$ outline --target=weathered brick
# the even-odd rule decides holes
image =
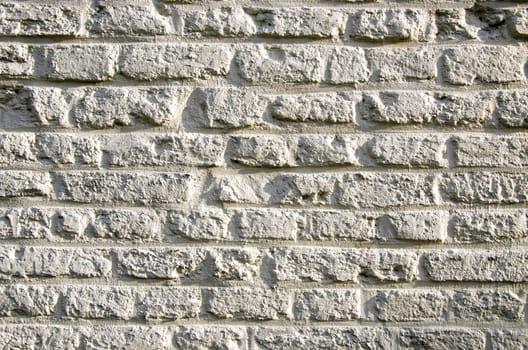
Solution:
[[[200,314],[201,300],[201,293],[199,289],[164,287],[147,288],[138,293],[138,297],[137,308],[139,317],[149,320],[169,319],[171,320],[189,318],[195,318]]]
[[[99,209],[95,211],[95,217],[88,227],[89,231],[96,238],[141,241],[160,241],[162,233],[160,217],[153,210],[145,209],[130,210],[124,209]]]
[[[35,142],[37,156],[43,161],[58,165],[67,164],[85,165],[94,166],[98,165],[101,159],[101,152],[99,139],[96,137],[86,137],[74,135],[58,134],[44,133],[42,134],[37,134]]]
[[[513,11],[512,16],[510,20],[510,25],[511,31],[515,37],[520,38],[526,38],[528,35],[528,10],[525,8],[520,8]]]
[[[355,106],[359,96],[352,93],[309,93],[307,94],[283,95],[277,97],[273,102],[271,106],[271,113],[273,118],[283,121],[292,122],[312,122],[335,123],[348,123],[355,124]]]
[[[52,191],[51,178],[48,173],[21,171],[0,171],[0,198],[27,197],[45,197],[50,195]]]
[[[486,46],[482,47],[464,47],[449,49],[446,50],[443,58],[443,73],[447,82],[457,85],[471,85],[478,81],[486,83],[499,83],[522,82],[526,80],[524,72],[524,65],[526,62],[528,53],[523,47],[509,46]]]
[[[295,240],[298,234],[304,227],[304,221],[302,217],[295,212],[291,211],[261,210],[238,210],[234,216],[234,224],[237,236],[243,239],[247,239],[251,240],[258,239],[268,239]]]
[[[435,281],[458,281],[523,282],[528,280],[528,272],[520,267],[528,263],[528,255],[524,251],[496,249],[494,250],[451,250],[430,252],[424,254],[424,268],[429,278]]]
[[[92,239],[91,235],[87,233],[87,227],[92,224],[95,218],[95,215],[91,209],[81,209],[66,208],[56,210],[54,233],[57,235],[52,238],[67,240],[87,241]]]
[[[187,115],[186,122],[194,126],[210,128],[231,128],[254,127],[263,124],[263,117],[267,104],[266,99],[247,89],[229,88],[209,88],[205,89],[198,89],[190,99],[195,101],[189,105],[186,111]]]
[[[293,327],[260,327],[256,329],[255,338],[257,349],[276,350],[315,349],[321,349],[325,348],[338,350],[353,349],[363,350],[372,349],[390,349],[392,345],[392,336],[390,331],[386,328],[354,327]]]
[[[103,150],[106,156],[106,161],[113,166],[123,167],[146,166],[171,166],[175,165],[196,166],[221,166],[224,162],[224,152],[227,144],[226,139],[218,136],[201,136],[170,134],[157,134],[159,135],[145,136],[128,135],[124,136],[118,135],[106,138],[106,140]]]
[[[349,290],[341,289],[337,290],[331,289],[315,289],[313,290],[300,290],[296,292],[294,296],[293,309],[294,318],[301,320],[316,320],[320,321],[343,320],[351,320],[358,319],[360,314],[359,308],[360,308],[359,294],[357,290]]]
[[[327,50],[328,63],[326,69],[325,80],[332,84],[343,84],[364,82],[368,80],[371,74],[364,50],[360,48],[344,47],[340,47]]]
[[[85,333],[83,348],[87,350],[108,349],[141,349],[162,350],[171,348],[171,333],[169,327],[145,326],[93,326]]]
[[[59,298],[59,291],[57,288],[40,286],[10,285],[1,288],[0,301],[0,315],[5,316],[14,316],[18,315],[29,316],[52,316]]]
[[[221,349],[225,347],[235,350],[248,350],[248,336],[245,329],[242,327],[228,327],[206,326],[194,326],[180,326],[175,329],[173,342],[178,349],[192,349],[196,347],[198,348],[211,349]]]
[[[28,350],[51,349],[64,350],[73,349],[77,349],[81,346],[81,342],[83,338],[81,330],[68,327],[45,325],[40,326],[34,325],[22,324],[20,325],[4,325],[0,327],[0,346],[6,349],[23,349]]]
[[[521,210],[515,210],[510,212],[486,211],[456,212],[451,216],[450,225],[450,234],[453,240],[458,243],[495,243],[507,241],[517,241],[528,237],[527,225],[526,221],[525,212]]]
[[[245,166],[262,167],[280,167],[295,166],[295,161],[294,156],[296,152],[296,139],[290,137],[270,136],[246,136],[242,137],[231,137],[227,156],[231,161]]]
[[[275,320],[283,318],[289,314],[289,301],[288,292],[274,289],[236,288],[218,288],[209,290],[210,298],[207,302],[206,308],[207,312],[218,318],[235,319],[262,320]]]
[[[499,123],[504,126],[511,127],[528,127],[528,93],[525,91],[501,91],[497,96],[497,105],[495,110]]]
[[[152,2],[145,0],[130,3],[126,1],[118,1],[96,0],[93,7],[88,15],[89,17],[86,23],[86,27],[89,33],[96,36],[137,35],[162,35],[172,32],[171,24],[169,19],[162,16],[157,12]]]
[[[365,241],[383,239],[377,233],[375,229],[375,222],[373,218],[366,215],[342,211],[311,211],[305,213],[306,219],[306,229],[299,234],[299,239],[308,240],[331,240],[346,241],[350,240],[359,241]]]
[[[401,349],[417,349],[424,348],[432,350],[451,349],[462,350],[464,349],[485,350],[485,334],[478,330],[458,328],[423,329],[417,328],[415,329],[402,329],[399,333],[397,346]]]
[[[411,281],[416,279],[418,259],[416,253],[405,251],[401,252],[388,250],[372,250],[325,248],[284,248],[275,250],[273,257],[275,264],[275,271],[278,281],[355,282],[353,283],[366,282],[401,281]]]
[[[271,46],[259,45],[257,46],[248,46],[238,51],[235,57],[235,61],[238,67],[241,77],[250,83],[256,84],[279,83],[310,83],[322,81],[323,76],[322,57],[319,47],[309,46],[300,47],[298,46]]]
[[[105,250],[76,248],[77,249],[60,248],[23,247],[19,248],[3,246],[0,252],[0,274],[3,279],[8,279],[14,277],[29,277],[33,276],[50,277],[70,276],[71,277],[108,277],[111,273],[111,262],[109,256],[109,252]]]
[[[4,78],[29,77],[33,74],[34,59],[33,57],[32,50],[29,46],[20,44],[0,44],[0,77]]]
[[[321,175],[317,176],[309,175],[284,175],[274,176],[244,175],[236,176],[220,176],[216,178],[212,186],[213,199],[229,203],[278,204],[286,204],[305,205],[309,204],[326,205],[331,204],[333,200],[332,196],[336,179],[334,175]]]
[[[394,290],[392,291],[379,291],[372,294],[367,302],[368,318],[377,321],[444,321],[447,314],[449,300],[449,296],[444,292],[440,291],[422,290]]]
[[[184,35],[194,36],[200,38],[204,36],[227,37],[245,37],[250,36],[256,33],[256,27],[251,18],[241,7],[222,7],[220,8],[194,9],[186,8],[177,8],[173,12],[177,19],[176,24],[178,31]]]
[[[351,136],[333,135],[303,135],[298,137],[297,146],[295,157],[296,165],[301,166],[318,166],[341,165],[359,165],[359,160],[356,154],[359,148],[361,141],[360,137]]]
[[[512,292],[502,291],[474,290],[461,290],[454,293],[451,305],[453,312],[453,316],[456,321],[516,321],[522,319],[524,305],[524,301]]]
[[[92,82],[99,81],[105,81],[110,79],[116,74],[116,70],[118,54],[118,48],[114,46],[101,44],[71,44],[69,45],[53,45],[43,46],[36,48],[36,58],[38,63],[36,69],[38,77],[52,80],[63,81],[67,80]]]
[[[163,79],[204,79],[217,76],[225,76],[228,72],[231,59],[233,54],[229,46],[201,44],[133,44],[123,46],[120,57],[119,64],[119,71],[128,78],[149,81]]]
[[[342,180],[338,182],[336,190],[337,203],[344,206],[354,208],[364,208],[389,207],[411,205],[430,205],[434,204],[434,199],[433,176],[422,174],[406,174],[357,173],[353,174],[347,174],[343,176]]]
[[[193,176],[188,174],[166,173],[134,173],[112,172],[65,172],[56,174],[57,183],[60,184],[60,190],[54,195],[54,199],[86,203],[99,202],[117,202],[151,204],[172,203],[182,203],[188,201],[193,181]]]
[[[0,12],[2,19],[0,26],[0,31],[1,35],[16,36],[76,36],[79,35],[84,7],[77,5],[65,3],[45,4],[41,4],[37,2],[20,2],[11,1],[0,4]]]
[[[472,39],[478,39],[478,32],[479,28],[471,23],[473,22],[468,17],[465,9],[444,8],[446,9],[438,9],[435,11],[437,32],[436,37],[437,40],[446,41],[452,41]]]
[[[370,49],[366,51],[366,56],[372,71],[372,80],[377,81],[395,81],[418,80],[431,80],[437,77],[436,61],[439,56],[439,52],[433,48],[427,47],[422,48]]]
[[[12,208],[1,211],[0,218],[0,237],[11,239],[51,239],[52,233],[52,220],[53,210],[49,209],[31,207],[33,208]]]
[[[127,320],[133,318],[135,315],[134,305],[135,301],[135,292],[130,288],[121,287],[93,286],[77,286],[73,287],[69,287],[65,293],[64,292],[62,310],[65,318],[108,319],[118,319]]]
[[[32,95],[29,89],[19,86],[15,87],[0,87],[0,127],[4,129],[11,129],[21,127],[29,127],[35,125],[35,110],[31,107],[32,101]],[[7,146],[3,146],[4,149]]]
[[[198,210],[190,210],[168,211],[166,221],[166,229],[170,234],[174,234],[180,237],[195,240],[222,240],[231,238],[231,234],[228,230],[228,226],[230,219],[223,210],[212,208],[201,208]]]
[[[28,133],[22,133],[20,134],[0,134],[0,164],[4,165],[22,165],[33,164],[37,162],[37,158],[34,153],[35,135]]]
[[[524,136],[481,136],[466,135],[454,137],[453,141],[456,166],[496,167],[513,167],[522,168],[528,166],[528,137]]]
[[[429,18],[429,14],[426,10],[416,9],[365,9],[353,11],[350,16],[348,24],[347,36],[354,40],[361,41],[383,42],[388,41],[427,41],[431,40],[434,33],[433,21]]]
[[[314,7],[292,8],[248,8],[246,11],[251,14],[256,25],[257,29],[257,34],[262,35],[276,37],[299,37],[322,38],[336,38],[343,33],[345,22],[345,14],[338,10]]]
[[[80,96],[75,102],[71,111],[73,125],[78,128],[108,128],[118,126],[131,126],[145,124],[149,125],[178,127],[180,123],[180,117],[186,99],[188,95],[188,90],[184,88],[174,88],[152,87],[135,89],[123,88],[91,88],[83,89],[78,92]]]
[[[442,241],[446,240],[447,236],[446,230],[449,213],[437,210],[435,211],[403,212],[399,211],[379,216],[376,220],[376,227],[381,237],[392,239],[420,241]]]
[[[495,204],[506,204],[525,203],[528,199],[528,174],[522,174],[502,172],[498,173],[474,172],[464,173],[446,174],[440,178],[439,188],[446,203],[472,203]]]
[[[260,263],[263,258],[263,254],[256,248],[246,247],[248,248],[242,248],[210,249],[208,252],[211,265],[208,265],[212,272],[212,279],[220,281],[254,281],[259,275],[261,266]]]
[[[525,330],[508,330],[505,329],[501,330],[494,330],[490,331],[490,344],[493,349],[523,349],[528,347],[528,332]]]
[[[366,146],[368,154],[375,164],[384,165],[390,165],[410,167],[447,167],[447,163],[446,138],[433,135],[379,135],[368,140]]]

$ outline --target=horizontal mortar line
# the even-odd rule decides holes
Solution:
[[[162,320],[142,321],[136,318],[131,320],[115,319],[87,319],[68,317],[61,318],[47,317],[0,318],[0,323],[3,327],[7,325],[20,326],[66,326],[83,327],[105,326],[124,327],[142,326],[155,327],[199,326],[218,327],[234,326],[246,328],[251,327],[279,327],[289,329],[300,327],[325,327],[338,329],[348,327],[368,328],[421,329],[466,329],[492,331],[497,330],[497,327],[514,330],[525,330],[526,323],[521,321],[514,322],[502,321],[447,321],[440,320],[408,321],[386,321],[352,320],[337,321],[295,320],[283,316],[281,320],[273,320],[237,319],[219,319],[212,316],[209,319],[205,313],[201,318],[173,320]]]

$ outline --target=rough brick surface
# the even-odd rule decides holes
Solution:
[[[224,1],[206,0],[0,0],[0,349],[140,349],[164,350],[381,349],[528,349],[528,79],[528,2],[489,0],[308,0]]]

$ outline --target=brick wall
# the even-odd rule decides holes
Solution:
[[[527,312],[528,91],[526,64],[528,57],[528,9],[525,2],[355,0],[179,1],[174,0],[86,1],[0,1],[0,349],[528,349]]]

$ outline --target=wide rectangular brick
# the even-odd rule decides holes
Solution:
[[[147,136],[143,135],[114,135],[104,138],[104,146],[102,146],[102,150],[105,155],[105,161],[112,166],[123,167],[146,166],[173,166],[177,165],[192,166],[221,166],[224,162],[224,154],[227,143],[226,139],[220,136],[202,136],[170,134],[156,134]]]
[[[430,135],[379,135],[369,139],[366,144],[366,150],[373,163],[377,165],[389,165],[409,167],[447,167],[446,137]]]
[[[8,208],[0,211],[0,237],[10,239],[52,239],[53,230],[52,227],[52,220],[54,212],[53,209],[30,207],[32,208]]]
[[[375,222],[374,217],[345,211],[307,211],[303,213],[306,218],[306,223],[305,230],[299,234],[299,239],[306,240],[327,240],[346,241],[350,240],[359,241],[365,241],[381,239],[378,235],[375,228]]]
[[[42,286],[10,285],[1,288],[0,299],[0,316],[15,316],[19,315],[30,316],[51,316],[55,313],[55,308],[59,299],[60,291],[58,288]]]
[[[450,231],[450,236],[453,241],[459,243],[495,243],[511,241],[517,241],[528,238],[527,222],[525,210],[513,210],[511,211],[486,211],[454,212],[451,216],[449,225]]]
[[[0,45],[0,78],[23,78],[33,76],[34,60],[32,49],[28,45],[18,44],[10,44],[4,43]]]
[[[311,290],[299,290],[295,292],[293,304],[293,314],[295,319],[302,320],[335,321],[338,320],[352,320],[360,318],[360,298],[358,290],[335,289],[315,289]]]
[[[484,83],[502,83],[523,82],[527,80],[524,71],[524,66],[527,60],[528,51],[524,47],[518,46],[483,46],[481,47],[462,47],[449,49],[445,50],[442,63],[443,67],[443,74],[447,82],[456,85],[473,85],[476,81]]]
[[[513,292],[503,291],[477,290],[459,290],[454,293],[451,305],[453,312],[453,317],[455,321],[515,321],[522,320],[525,301]]]
[[[505,329],[499,330],[490,330],[490,344],[493,349],[523,349],[528,347],[528,331],[524,329],[513,329],[509,330]]]
[[[241,77],[250,83],[255,84],[282,83],[311,83],[321,81],[323,77],[322,56],[319,47],[311,46],[269,46],[259,45],[257,46],[248,46],[238,51],[235,57],[235,61],[238,67]]]
[[[397,92],[389,91],[378,93],[365,93],[362,101],[359,106],[360,115],[365,121],[378,123],[410,125],[441,125],[479,127],[492,125],[492,98],[486,93],[455,94],[435,92]]]
[[[228,326],[224,327],[214,326],[202,326],[193,325],[189,326],[180,326],[175,329],[174,333],[173,344],[179,349],[190,349],[194,347],[200,347],[207,349],[221,348],[227,344],[238,350],[248,350],[248,337],[246,329],[243,327],[234,327]]]
[[[418,257],[416,253],[406,251],[350,249],[330,248],[285,248],[275,249],[273,256],[277,281],[353,282],[358,283],[366,282],[407,281],[413,281],[417,276]]]
[[[430,47],[422,48],[401,48],[391,49],[383,48],[370,49],[366,51],[366,56],[372,71],[372,80],[383,82],[389,81],[400,82],[410,80],[434,80],[437,76],[436,62],[439,56],[438,50]]]
[[[528,188],[525,183],[528,183],[528,174],[502,172],[498,173],[480,172],[472,172],[468,173],[456,173],[443,175],[440,179],[439,188],[445,203],[503,204],[508,204],[525,203],[528,199]]]
[[[528,166],[528,136],[501,136],[497,135],[489,136],[480,135],[476,136],[470,135],[458,136],[452,139],[456,166],[481,167],[511,167],[522,168]]]
[[[393,290],[391,291],[383,291],[371,292],[366,303],[367,305],[368,318],[374,321],[444,321],[447,315],[449,302],[449,295],[444,292],[435,290]]]
[[[276,119],[287,122],[311,122],[334,123],[346,123],[355,124],[355,109],[356,103],[359,99],[358,95],[351,93],[308,93],[304,94],[281,95],[276,97],[271,104],[271,116]]]
[[[64,81],[78,81],[93,82],[110,80],[116,73],[118,53],[117,46],[101,44],[71,44],[69,45],[53,45],[43,46],[36,48],[36,59],[38,63],[36,71],[38,77],[51,80]]]
[[[107,277],[111,275],[111,269],[112,263],[109,255],[109,251],[102,249],[62,248],[25,247],[19,248],[8,246],[2,246],[0,250],[0,275],[2,279],[9,279],[15,277],[30,277],[34,276],[47,277],[79,277],[83,278],[90,277]]]
[[[294,7],[292,8],[249,8],[245,10],[252,16],[256,26],[257,34],[266,36],[277,37],[298,37],[321,38],[336,38],[344,32],[345,19],[345,15],[342,11],[334,9],[314,7]]]
[[[161,219],[155,211],[145,208],[137,209],[96,209],[94,214],[87,227],[83,235],[93,235],[93,239],[101,238],[108,239],[138,241],[148,242],[149,241],[160,241],[162,237],[162,226]],[[77,209],[76,211],[65,209],[59,211],[58,222],[64,232],[67,225],[72,223],[80,215],[87,215]],[[91,239],[86,236],[86,240]]]
[[[182,35],[196,37],[200,38],[204,36],[223,37],[247,37],[256,34],[256,26],[251,17],[240,7],[229,7],[225,6],[218,8],[199,8],[177,7],[172,11],[174,17],[177,18],[176,25],[177,32]]]
[[[160,326],[119,326],[110,325],[106,326],[91,326],[83,332],[84,336],[83,343],[83,348],[87,350],[108,349],[147,349],[156,350],[171,349],[171,343],[172,333],[168,327]]]
[[[413,241],[445,241],[447,238],[447,232],[448,212],[436,210],[432,211],[410,211],[406,212],[398,210],[398,211],[381,215],[376,218],[376,228],[380,236],[387,239],[393,239]]]
[[[224,128],[239,128],[260,126],[264,124],[263,117],[267,104],[267,99],[248,89],[230,88],[204,88],[198,89],[191,95],[186,111],[184,123],[192,127],[200,127],[217,129]]]
[[[81,23],[84,10],[83,6],[68,3],[42,4],[38,2],[28,2],[6,1],[0,5],[0,12],[2,15],[2,22],[0,25],[0,34],[7,36],[78,36],[81,28]]]
[[[336,199],[339,204],[346,207],[357,208],[379,208],[400,206],[423,205],[431,205],[435,204],[434,195],[434,176],[423,174],[403,174],[381,173],[357,173],[353,174],[347,174],[343,176],[342,180],[337,183],[336,190]]]
[[[46,197],[50,195],[52,191],[51,177],[49,173],[22,171],[0,171],[0,198],[31,197]]]
[[[217,318],[228,319],[265,320],[275,320],[285,318],[289,313],[289,297],[288,292],[282,290],[274,289],[238,288],[216,288],[208,291],[209,298],[206,302],[206,311]]]
[[[170,320],[190,318],[197,318],[200,312],[201,302],[201,293],[200,289],[165,287],[148,288],[138,291],[138,301],[136,305],[138,316],[149,321],[156,320]]]
[[[378,42],[417,41],[428,41],[433,39],[435,28],[429,12],[425,10],[408,8],[410,9],[364,9],[352,11],[348,20],[347,30],[346,34],[348,38],[358,41]]]
[[[129,320],[135,316],[135,305],[136,293],[132,288],[107,286],[74,286],[68,287],[63,297],[62,311],[65,318],[74,319],[82,318],[83,319],[116,319]]]
[[[69,326],[35,325],[21,324],[19,325],[2,325],[0,328],[0,347],[7,349],[23,349],[27,350],[50,349],[65,350],[74,349],[78,349],[81,345],[83,339],[84,329],[74,328]]]
[[[74,171],[70,172],[55,173],[56,182],[60,187],[53,199],[87,203],[103,203],[116,202],[150,204],[175,203],[182,203],[188,201],[195,177],[189,174],[168,173],[164,172],[154,173],[97,172],[85,172]]]
[[[222,210],[214,208],[201,208],[198,210],[176,210],[167,212],[165,224],[165,228],[167,232],[186,239],[197,240],[223,240],[232,238],[232,233],[228,228],[230,217]]]
[[[399,331],[397,343],[398,349],[422,349],[424,348],[433,350],[450,349],[455,349],[460,350],[464,349],[485,350],[485,334],[479,330],[459,328],[417,328],[415,329],[403,329]]]
[[[304,219],[297,213],[292,211],[276,210],[239,210],[234,213],[233,218],[234,228],[236,236],[244,240],[267,239],[295,240],[304,227]]]
[[[231,59],[233,54],[231,49],[227,46],[202,44],[130,44],[122,47],[119,63],[119,71],[128,78],[148,81],[164,79],[204,79],[217,76],[225,76],[228,72]]]
[[[390,349],[392,346],[392,332],[387,328],[359,327],[260,327],[256,328],[255,339],[256,349],[265,350],[321,349],[325,348],[338,350],[355,349]]]
[[[493,250],[458,250],[433,251],[423,254],[424,262],[423,267],[427,276],[434,281],[468,281],[491,282],[523,282],[528,280],[528,274],[527,270],[523,268],[528,262],[528,253],[521,250],[506,250],[497,248]]]
[[[117,36],[124,35],[128,36],[141,35],[160,35],[172,33],[171,23],[170,19],[161,15],[157,10],[152,2],[143,0],[132,3],[125,1],[115,1],[109,2],[102,0],[97,0],[88,14],[88,18],[86,24],[86,28],[90,35],[99,36]]]

